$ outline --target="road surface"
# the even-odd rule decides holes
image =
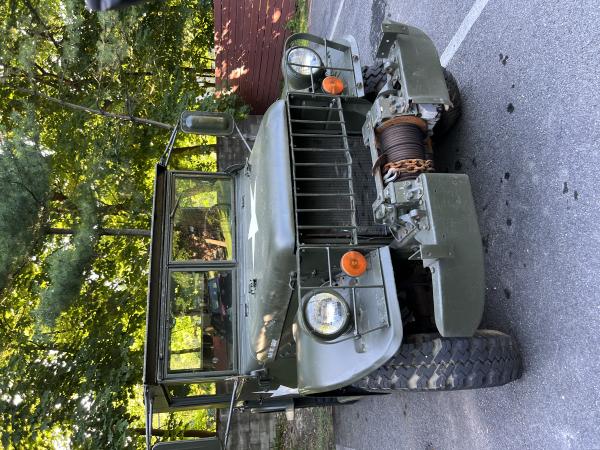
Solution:
[[[600,153],[600,9],[595,1],[560,2],[548,1],[513,2],[506,0],[447,1],[431,0],[312,0],[310,32],[336,38],[350,33],[357,38],[364,63],[372,63],[381,23],[385,17],[416,26],[428,33],[461,87],[464,111],[461,121],[440,149],[447,170],[467,173],[471,179],[485,250],[487,295],[483,326],[511,333],[519,340],[526,369],[521,380],[506,386],[489,390],[423,394],[403,393],[374,398],[334,410],[337,448],[366,449],[600,449],[600,294]]]

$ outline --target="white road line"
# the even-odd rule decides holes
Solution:
[[[352,448],[346,447],[339,444],[336,444],[336,450],[355,450]]]
[[[440,57],[440,62],[442,67],[446,67],[461,45],[473,25],[479,17],[489,0],[476,0],[455,34]]]
[[[332,28],[328,39],[330,40],[332,39],[337,27],[338,23],[345,1],[346,0],[341,0]]]

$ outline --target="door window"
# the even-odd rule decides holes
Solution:
[[[232,294],[232,272],[228,270],[178,271],[171,272],[169,305],[170,309],[168,359],[168,372],[199,371],[233,371],[233,347],[234,337],[233,333],[234,313]]]

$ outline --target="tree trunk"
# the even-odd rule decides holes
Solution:
[[[134,229],[122,228],[124,229],[98,228],[98,234],[102,236],[121,236],[144,237],[150,237],[151,235],[150,230]],[[49,228],[46,232],[47,234],[64,235],[71,235],[75,234],[77,230],[70,228]]]
[[[184,430],[183,433],[183,437],[193,437],[200,438],[213,437],[217,435],[215,432],[204,430]],[[156,429],[152,428],[152,436],[159,436],[159,437],[163,436],[168,435],[167,430]],[[145,435],[145,428],[133,428],[129,430],[136,435]]]
[[[197,145],[182,147],[174,147],[172,150],[172,154],[179,154],[187,152],[192,151],[202,150],[201,154],[209,154],[217,151],[217,145],[213,144],[207,144],[205,145]]]

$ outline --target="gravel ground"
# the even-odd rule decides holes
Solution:
[[[487,295],[483,326],[515,334],[522,348],[525,370],[522,380],[503,387],[482,391],[424,394],[400,394],[368,400],[333,410],[338,448],[371,449],[600,449],[600,384],[599,337],[600,297],[597,285],[600,271],[600,187],[598,143],[600,139],[600,80],[597,67],[600,57],[600,11],[595,1],[562,2],[490,0],[448,65],[461,87],[464,111],[462,119],[438,151],[447,170],[467,173],[471,178],[486,254]],[[364,63],[372,62],[382,20],[386,17],[420,27],[431,36],[441,55],[472,6],[472,2],[424,0],[345,0],[333,36],[353,35],[357,38]],[[310,32],[329,36],[336,19],[340,0],[313,2],[310,19]]]
[[[322,407],[320,408],[304,408],[295,410],[294,420],[290,421],[286,419],[285,413],[277,413],[276,430],[276,438],[272,448],[275,450],[330,450],[335,448],[333,430],[332,407]]]

